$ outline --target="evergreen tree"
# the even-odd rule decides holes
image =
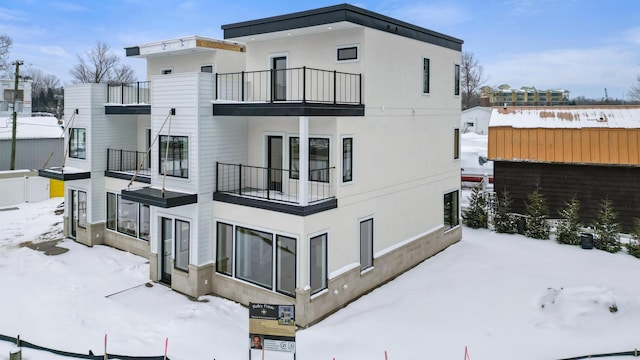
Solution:
[[[526,224],[525,235],[532,238],[539,239],[549,239],[550,232],[550,228],[546,221],[547,211],[545,200],[542,194],[536,190],[529,194],[526,204]]]
[[[463,212],[462,216],[465,221],[465,224],[470,227],[475,229],[480,228],[488,228],[488,216],[486,208],[486,203],[482,193],[480,190],[481,186],[477,186],[472,189],[472,193],[469,197],[469,207],[465,210]]]
[[[505,233],[512,234],[516,232],[517,228],[516,221],[514,215],[510,213],[510,208],[512,201],[509,194],[507,190],[505,189],[497,200],[497,206],[496,213],[494,219],[494,225],[496,232],[501,233]]]
[[[634,226],[632,229],[631,234],[632,238],[630,240],[629,244],[627,244],[627,250],[629,254],[635,257],[640,258],[640,218],[636,218],[634,222]]]
[[[580,201],[574,196],[570,201],[565,203],[565,207],[558,212],[562,220],[558,223],[557,230],[557,241],[563,244],[576,245],[580,244],[580,231],[582,226],[579,217]]]
[[[619,231],[620,233],[620,226],[617,220],[617,214],[614,210],[611,200],[602,200],[601,205],[600,212],[594,225],[595,229],[594,243],[594,247],[611,253],[615,253],[621,249]]]

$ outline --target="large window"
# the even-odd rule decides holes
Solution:
[[[309,181],[329,182],[329,138],[309,138]],[[290,178],[295,179],[299,179],[299,137],[291,137],[289,143],[290,165]]]
[[[319,292],[327,287],[327,234],[321,234],[323,235],[316,236],[310,239],[310,280],[311,294]]]
[[[176,268],[184,271],[188,271],[189,258],[190,240],[190,223],[186,221],[178,220],[176,218],[175,223],[175,266]]]
[[[444,195],[444,223],[445,229],[450,229],[458,225],[459,225],[459,194],[458,190],[451,192]]]
[[[188,178],[188,171],[189,167],[188,158],[189,151],[188,146],[188,137],[184,136],[174,136],[160,135],[159,155],[159,173],[162,174],[166,173],[168,176],[172,176],[184,178]]]
[[[455,64],[454,69],[454,95],[458,96],[459,94],[460,96],[460,66],[459,64]]]
[[[217,222],[217,234],[216,257],[216,271],[228,275],[232,276],[233,260],[233,226],[225,223]]]
[[[423,94],[429,94],[430,92],[430,59],[426,58],[423,58],[423,81],[422,90]]]
[[[297,247],[296,239],[291,237],[243,227],[225,223],[219,222],[216,224],[217,230],[216,253],[216,272],[244,280],[271,290],[295,297],[297,266]],[[275,239],[275,249],[273,243]]]
[[[83,191],[78,191],[78,226],[84,228],[86,228],[87,224],[87,193]]]
[[[107,193],[107,214],[106,225],[107,229],[116,230],[117,213],[116,194],[112,193]]]
[[[295,297],[296,273],[296,239],[280,235],[276,235],[276,240],[277,244],[276,251],[276,291],[284,293]]]
[[[149,205],[141,204],[127,200],[123,200],[120,196],[113,193],[107,193],[107,210],[106,229],[113,230],[129,236],[136,237],[142,240],[150,241],[150,209]]]
[[[236,272],[236,277],[270,289],[272,288],[273,254],[273,238],[272,234],[242,227],[236,227],[236,252],[235,256]]]
[[[360,222],[360,269],[364,270],[373,266],[373,219],[370,219]]]
[[[455,130],[454,128],[454,150],[453,148],[454,154],[454,159],[459,159],[460,155],[460,129],[456,128]]]
[[[342,143],[343,147],[342,148],[342,182],[348,182],[353,181],[353,138],[343,138]]]
[[[71,128],[69,131],[69,157],[73,158],[86,159],[86,129],[80,128]]]
[[[117,204],[118,210],[117,231],[133,237],[137,237],[138,219],[138,208],[139,204],[135,202],[128,200],[124,200],[118,194],[118,200]]]

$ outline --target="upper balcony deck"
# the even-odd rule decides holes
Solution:
[[[362,75],[335,71],[302,67],[298,68],[277,69],[257,71],[245,71],[233,73],[215,73],[215,96],[212,100],[212,115],[239,116],[364,116],[364,108],[362,97]],[[109,85],[107,103],[105,107],[107,114],[150,114],[152,103],[152,82],[137,82],[129,84]]]

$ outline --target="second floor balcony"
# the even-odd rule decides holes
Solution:
[[[216,188],[214,196],[215,200],[305,216],[337,207],[337,201],[335,197],[335,167],[310,169],[307,182],[300,187],[300,171],[292,169],[268,168],[239,164],[216,163]]]
[[[117,149],[107,149],[107,163],[106,176],[129,180],[135,177],[136,182],[150,183],[150,167],[150,160],[151,162],[150,153],[144,153],[146,152]]]
[[[242,116],[364,116],[362,75],[307,67],[228,73],[216,73],[212,99],[213,115]],[[138,82],[129,84],[108,84],[108,97],[106,107],[106,114],[150,114],[153,84],[149,82]]]

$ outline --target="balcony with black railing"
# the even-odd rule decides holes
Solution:
[[[135,176],[134,180],[146,183],[150,183],[151,170],[150,163],[150,153],[135,151],[115,149],[107,149],[107,169],[104,174],[109,177],[131,180]]]
[[[213,111],[214,115],[242,115],[269,116],[274,115],[325,116],[364,116],[364,109],[362,98],[362,74],[357,74],[318,69],[306,67],[277,69],[258,71],[246,71],[231,73],[216,73],[216,98]]]
[[[337,207],[337,202],[335,196],[335,168],[310,169],[305,188],[307,192],[300,194],[299,171],[286,169],[258,167],[239,164],[217,163],[216,165],[216,191],[214,195],[214,200],[261,208],[300,215],[308,215]]]
[[[107,90],[107,103],[105,107],[106,114],[150,114],[150,107],[151,103],[150,98],[150,81],[145,81],[143,82],[139,82],[124,84],[109,84]]]

